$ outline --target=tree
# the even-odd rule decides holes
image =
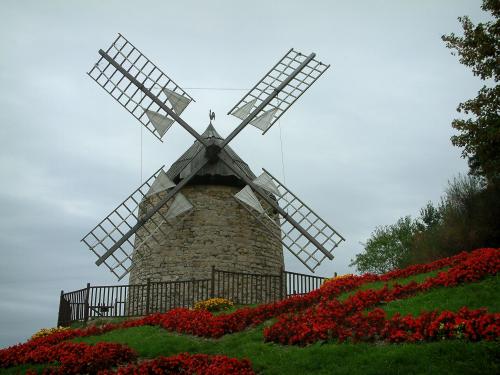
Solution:
[[[480,180],[472,176],[466,176],[459,174],[458,176],[454,177],[452,181],[448,181],[448,185],[441,203],[441,214],[444,216],[452,215],[466,219],[472,215],[474,200],[480,194],[483,189]]]
[[[361,273],[370,272],[380,274],[387,272],[396,268],[402,268],[408,264],[408,256],[411,249],[412,239],[417,229],[410,216],[399,219],[394,225],[377,227],[364,246],[364,252],[356,255],[355,259],[351,261],[350,266],[356,266],[357,271]]]
[[[420,211],[420,219],[416,221],[416,226],[419,232],[427,231],[431,229],[436,227],[441,222],[442,216],[439,208],[437,208],[429,201]]]
[[[463,36],[459,37],[453,33],[441,36],[447,47],[453,50],[452,55],[458,54],[460,63],[470,67],[474,75],[479,76],[481,80],[494,84],[491,88],[485,85],[479,91],[477,97],[459,104],[457,111],[466,115],[469,118],[455,119],[452,123],[452,127],[460,133],[451,137],[452,145],[463,147],[462,156],[467,158],[471,174],[485,178],[488,184],[500,183],[500,88],[497,83],[500,76],[500,0],[483,0],[482,9],[492,14],[493,20],[475,25],[467,16],[458,18],[463,28]]]
[[[496,211],[496,200],[492,193],[487,193],[488,189],[484,189],[479,178],[473,176],[460,174],[448,181],[448,185],[437,208],[429,202],[420,212],[420,217],[416,222],[418,230],[413,239],[409,259],[411,263],[424,263],[444,257],[452,255],[464,250],[471,250],[478,247],[493,245],[497,228],[496,220],[490,220]]]

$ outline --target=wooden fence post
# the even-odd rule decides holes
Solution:
[[[210,294],[210,298],[214,298],[215,294],[215,267],[216,266],[212,265],[211,272],[211,281]]]
[[[90,288],[90,283],[87,283],[85,298],[84,305],[84,321],[87,322],[89,318],[89,306]]]
[[[147,294],[146,299],[146,310],[145,315],[149,315],[150,309],[150,297],[151,283],[151,279],[149,278],[147,278],[147,282],[146,293]]]
[[[63,298],[64,292],[62,289],[60,295],[60,300],[58,314],[57,327],[61,326],[62,322],[62,318],[63,310],[62,312],[63,306]]]
[[[280,269],[279,286],[279,298],[281,301],[284,297],[283,295],[284,285],[283,286],[284,279],[284,269],[282,266]]]

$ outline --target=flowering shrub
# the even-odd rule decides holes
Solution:
[[[206,310],[212,312],[216,312],[220,311],[227,310],[234,306],[233,302],[227,299],[223,298],[211,298],[206,300],[197,302],[194,306],[194,310]]]
[[[2,354],[0,367],[8,367],[21,364],[48,364],[57,362],[59,366],[45,369],[43,373],[54,374],[68,374],[95,373],[99,370],[123,364],[135,359],[136,355],[133,350],[124,345],[111,343],[99,343],[95,345],[90,345],[83,343],[63,342],[53,345],[40,345],[30,350],[19,351],[14,347],[6,349]]]
[[[500,270],[500,249],[479,249],[469,253],[463,253],[427,264],[411,266],[402,270],[396,270],[380,276],[367,274],[361,276],[347,275],[330,280],[320,288],[307,294],[252,308],[243,308],[229,314],[216,316],[206,309],[195,310],[175,309],[162,314],[155,314],[139,319],[97,327],[93,326],[82,329],[60,329],[42,334],[37,334],[25,343],[0,350],[0,369],[27,363],[57,363],[61,366],[46,369],[46,373],[93,373],[129,362],[135,358],[134,352],[126,346],[106,343],[92,345],[64,342],[72,338],[99,335],[115,329],[147,325],[161,326],[169,331],[215,338],[260,324],[272,318],[277,318],[276,323],[264,330],[265,340],[285,344],[304,345],[319,341],[334,340],[408,342],[454,338],[474,341],[499,339],[500,335],[500,313],[488,313],[484,310],[469,310],[465,307],[458,312],[424,312],[417,317],[396,315],[388,320],[383,310],[377,308],[365,314],[366,309],[397,299],[401,299],[432,288],[454,286],[460,283],[477,281]],[[231,373],[251,373],[250,363],[220,356],[210,357],[198,357],[185,354],[170,358],[163,358],[119,368],[117,374],[157,373],[174,366],[186,373],[220,374]],[[342,293],[354,290],[362,284],[375,281],[387,281],[444,268],[448,269],[419,283],[413,282],[403,285],[396,284],[376,290],[361,290],[341,302],[336,298]]]
[[[500,250],[490,249],[480,249],[470,253],[464,252],[451,257],[441,259],[430,263],[410,266],[402,270],[396,270],[380,276],[369,274],[358,276],[354,275],[342,277],[331,280],[320,288],[304,295],[293,296],[284,300],[251,308],[242,308],[230,314],[219,316],[214,316],[206,310],[194,311],[182,308],[171,310],[165,313],[153,314],[143,318],[119,323],[111,323],[100,326],[93,326],[82,329],[70,329],[63,332],[58,332],[35,340],[31,340],[21,345],[38,345],[41,338],[44,343],[56,343],[76,337],[95,336],[116,329],[147,325],[160,325],[168,330],[208,337],[219,337],[227,333],[237,332],[245,329],[252,325],[260,324],[266,320],[287,313],[297,313],[325,300],[332,300],[342,293],[350,291],[365,283],[376,281],[386,281],[432,271],[440,268],[457,265],[466,260],[471,256],[478,253],[492,251],[498,254]],[[0,362],[2,354],[0,349]]]
[[[404,286],[395,283],[391,289],[386,286],[378,290],[370,290],[359,291],[342,302],[335,299],[331,300],[325,299],[297,314],[284,314],[278,317],[278,321],[272,326],[264,330],[265,341],[272,341],[284,344],[294,344],[303,345],[319,341],[335,339],[343,341],[349,338],[356,340],[363,340],[384,339],[391,342],[404,341],[415,341],[416,337],[424,339],[434,339],[433,335],[423,334],[419,330],[417,336],[402,335],[402,330],[396,326],[401,322],[399,315],[386,322],[383,310],[377,309],[364,316],[362,311],[377,304],[407,297],[416,293],[440,286],[454,286],[461,282],[477,281],[486,276],[496,274],[500,269],[500,251],[496,249],[481,249],[471,253],[446,271],[440,273],[436,276],[427,278],[423,283],[419,284],[412,282]],[[464,320],[456,324],[470,324],[469,328],[480,322],[486,325],[480,329],[470,331],[464,338],[472,339],[476,337],[480,339],[490,339],[498,337],[500,332],[500,314],[488,314],[461,310],[471,316],[469,323]],[[425,327],[434,321],[435,316],[424,313],[420,318],[429,323]],[[403,322],[410,322],[411,317],[405,317]],[[464,319],[460,314],[457,319]]]
[[[307,335],[313,323],[317,332],[319,324],[324,321],[335,320],[342,316],[348,316],[382,302],[404,298],[433,287],[456,285],[461,282],[478,280],[489,274],[495,274],[500,268],[500,250],[492,249],[481,249],[470,253],[463,253],[427,264],[411,266],[403,270],[397,270],[381,276],[371,275],[345,277],[328,282],[323,287],[303,296],[295,296],[285,300],[252,308],[242,308],[228,315],[215,316],[207,311],[195,311],[184,309],[177,309],[161,314],[130,322],[129,325],[158,325],[170,331],[206,337],[217,338],[229,333],[242,331],[248,327],[260,324],[271,318],[278,317],[278,322],[266,331],[269,335],[272,329],[288,330],[288,335]],[[376,291],[370,290],[360,291],[342,303],[335,299],[341,293],[352,290],[364,283],[374,281],[385,281],[446,267],[451,266],[448,270],[426,280],[421,285],[413,282],[403,286],[395,284],[390,290],[386,287]],[[286,339],[276,341],[286,343]]]
[[[26,343],[15,345],[4,349],[0,349],[0,368],[10,367],[26,363],[39,363],[37,362],[29,362],[32,355],[31,353],[35,353],[38,351],[48,351],[48,348],[53,348],[67,340],[77,337],[82,337],[102,334],[116,328],[115,326],[107,325],[108,326],[95,327],[95,326],[84,329],[72,329],[62,330],[46,336],[43,336],[28,340]]]
[[[220,355],[211,356],[204,354],[197,354],[191,355],[187,353],[182,353],[175,356],[169,357],[160,356],[152,360],[145,361],[138,364],[131,364],[119,368],[115,371],[108,370],[99,372],[99,375],[110,375],[114,374],[121,375],[135,375],[174,374],[181,374],[227,375],[237,374],[244,375],[250,375],[255,374],[249,361],[245,359],[241,360]]]
[[[35,339],[41,337],[47,336],[52,334],[55,333],[67,330],[70,328],[68,327],[55,327],[53,328],[43,328],[41,329],[31,336],[31,339]]]

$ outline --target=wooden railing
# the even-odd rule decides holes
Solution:
[[[285,271],[284,275],[286,279],[285,283],[286,287],[286,296],[298,295],[305,294],[320,287],[322,285],[326,278],[317,276],[301,274],[299,273]]]
[[[295,295],[305,294],[320,287],[326,278],[321,277],[284,271],[277,275],[267,275],[219,270],[212,266],[211,279],[204,279],[177,281],[155,282],[149,280],[144,284],[105,286],[92,286],[88,283],[86,288],[66,293],[61,290],[58,320],[58,326],[68,325],[76,321],[85,321],[96,318],[127,317],[142,316],[158,312],[164,312],[174,308],[183,307],[190,308],[198,301],[214,297],[220,297],[229,299],[237,304],[255,304],[272,302]]]

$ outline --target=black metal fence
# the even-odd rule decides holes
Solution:
[[[92,286],[88,283],[86,288],[66,293],[61,290],[58,320],[58,325],[68,325],[72,322],[79,321],[87,321],[94,318],[121,317],[130,317],[147,315],[152,313],[163,312],[180,307],[192,307],[196,302],[210,298],[217,297],[227,298],[237,304],[253,304],[273,302],[293,295],[304,294],[320,287],[326,278],[321,277],[285,271],[278,275],[268,275],[218,270],[213,266],[210,279],[203,279],[179,281],[155,282],[148,280],[146,284],[107,286]]]

